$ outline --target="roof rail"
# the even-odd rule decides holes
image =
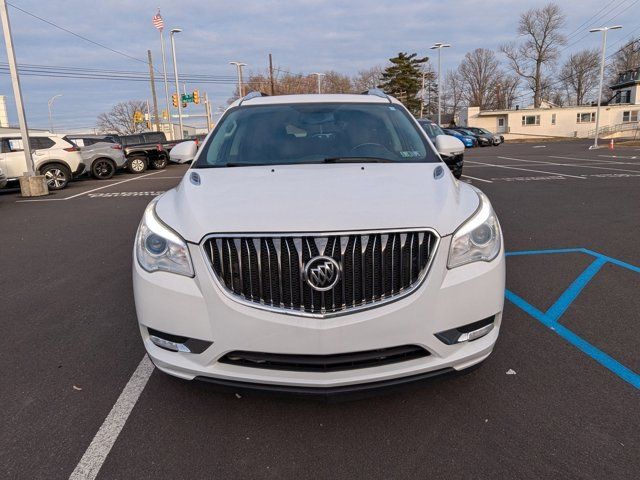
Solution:
[[[368,90],[361,93],[364,95],[372,95],[387,99],[391,104],[392,102],[390,98],[383,90],[377,88],[368,89]]]
[[[267,94],[257,91],[252,91],[243,97],[238,105],[242,105],[243,102],[257,97],[261,97],[268,96]]]

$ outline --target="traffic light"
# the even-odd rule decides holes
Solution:
[[[178,94],[174,93],[172,96],[172,102],[174,107],[177,108],[179,104],[178,102],[179,102]]]
[[[200,99],[199,92],[197,89],[193,91],[193,102],[194,104],[198,104],[200,103]]]
[[[169,115],[167,111],[168,110],[163,110],[162,113],[162,117],[164,120],[168,120],[169,119]]]
[[[133,119],[134,123],[142,123],[144,120],[144,116],[142,112],[140,111],[135,111],[133,115]]]

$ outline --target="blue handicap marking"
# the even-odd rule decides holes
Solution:
[[[579,275],[546,312],[541,311],[510,290],[506,290],[506,298],[518,307],[536,319],[606,368],[636,388],[640,389],[640,375],[622,364],[588,342],[560,323],[559,320],[573,302],[605,264],[610,263],[640,274],[640,267],[622,261],[585,248],[570,248],[568,249],[557,249],[509,252],[506,256],[538,255],[572,253],[582,253],[594,257],[594,261]]]

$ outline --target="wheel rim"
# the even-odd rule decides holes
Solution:
[[[133,170],[138,172],[143,171],[144,167],[144,162],[141,160],[139,159],[135,159],[131,161],[131,166]]]
[[[58,168],[53,168],[45,171],[45,176],[47,183],[50,188],[59,188],[63,187],[66,182],[66,176],[62,170]]]
[[[95,172],[98,177],[103,177],[108,176],[111,174],[112,170],[112,166],[110,162],[105,160],[103,161],[98,161],[96,164],[95,168]]]

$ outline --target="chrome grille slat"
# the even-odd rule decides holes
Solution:
[[[383,304],[411,293],[424,279],[439,242],[437,234],[429,229],[407,230],[398,231],[316,234],[212,234],[203,241],[202,249],[218,282],[228,296],[240,302],[259,308],[305,316],[326,317]],[[305,263],[319,255],[331,257],[340,264],[341,276],[333,288],[324,292],[313,290],[304,278]]]

